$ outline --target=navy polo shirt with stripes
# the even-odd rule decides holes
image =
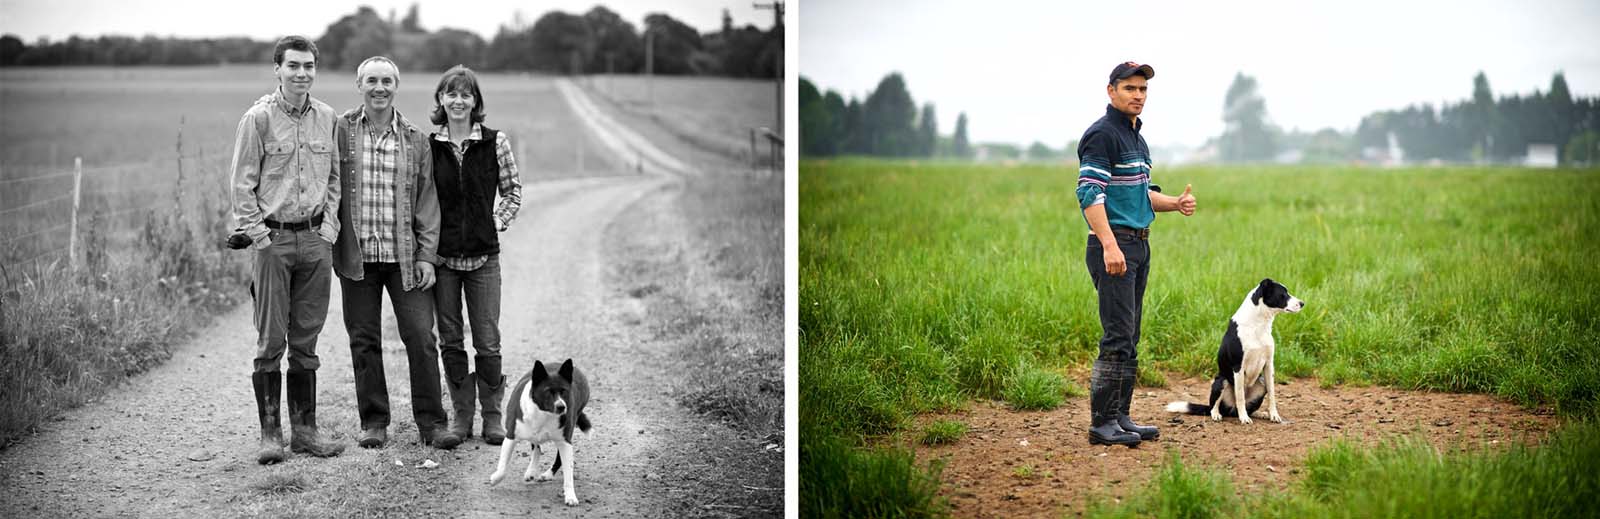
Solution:
[[[1079,141],[1078,154],[1080,168],[1076,192],[1082,209],[1103,203],[1110,225],[1139,229],[1148,228],[1154,219],[1155,215],[1149,199],[1148,190],[1161,190],[1150,182],[1151,163],[1149,149],[1140,132],[1143,120],[1131,124],[1126,115],[1108,104],[1105,115],[1090,125]]]

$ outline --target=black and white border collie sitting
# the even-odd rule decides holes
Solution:
[[[1268,406],[1269,418],[1274,422],[1282,422],[1275,395],[1274,362],[1275,344],[1271,327],[1274,317],[1281,313],[1296,313],[1304,308],[1305,302],[1291,295],[1286,287],[1269,278],[1263,280],[1247,296],[1228,324],[1217,355],[1219,371],[1213,382],[1208,406],[1176,400],[1167,406],[1168,412],[1210,416],[1215,421],[1221,421],[1224,414],[1237,414],[1241,423],[1251,423],[1250,415],[1260,408],[1264,398]],[[1236,402],[1246,402],[1245,408],[1240,409]]]

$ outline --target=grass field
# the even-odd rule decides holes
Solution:
[[[1597,244],[1584,233],[1600,224],[1599,170],[1399,169],[1257,167],[1176,169],[1157,172],[1154,180],[1173,193],[1192,183],[1201,208],[1193,218],[1163,213],[1152,228],[1152,276],[1147,296],[1140,358],[1154,367],[1198,376],[1214,369],[1215,338],[1248,289],[1265,276],[1281,281],[1310,305],[1307,311],[1275,326],[1279,377],[1319,376],[1326,384],[1380,384],[1416,389],[1492,393],[1529,406],[1547,406],[1570,418],[1594,418],[1600,398],[1600,354]],[[998,399],[1036,392],[1041,372],[1061,374],[1092,361],[1100,331],[1084,257],[1086,229],[1074,195],[1076,176],[1071,168],[840,160],[802,162],[800,184],[800,363],[802,463],[802,500],[828,511],[851,510],[849,502],[828,502],[833,482],[807,482],[804,473],[874,466],[893,452],[841,451],[832,442],[862,446],[863,440],[899,431],[915,413],[959,407],[970,398]]]

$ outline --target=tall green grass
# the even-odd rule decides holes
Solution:
[[[1372,169],[1329,167],[1209,167],[1157,170],[1154,180],[1173,193],[1193,183],[1200,210],[1193,218],[1163,212],[1152,227],[1152,268],[1140,348],[1141,366],[1208,376],[1225,321],[1262,277],[1277,279],[1310,304],[1306,311],[1277,319],[1277,369],[1284,378],[1320,376],[1328,383],[1382,384],[1408,388],[1499,394],[1523,404],[1551,406],[1566,416],[1596,416],[1600,396],[1600,291],[1599,244],[1586,232],[1600,227],[1599,170],[1443,169]],[[970,398],[1001,399],[1014,373],[1085,364],[1095,356],[1101,330],[1085,260],[1086,228],[1074,194],[1076,175],[1072,168],[1044,165],[1015,167],[850,160],[801,162],[799,188],[800,419],[822,432],[854,439],[896,431],[915,413],[955,407]]]
[[[1185,464],[1175,451],[1152,479],[1120,505],[1097,504],[1087,516],[1105,518],[1135,517],[1188,518],[1231,517],[1333,518],[1400,517],[1437,518],[1592,517],[1600,500],[1600,442],[1593,440],[1600,430],[1593,421],[1583,420],[1559,430],[1538,448],[1515,443],[1503,450],[1449,448],[1441,451],[1415,436],[1401,437],[1375,449],[1341,437],[1314,449],[1306,458],[1306,475],[1284,494],[1243,496],[1232,493],[1230,478],[1219,470]]]

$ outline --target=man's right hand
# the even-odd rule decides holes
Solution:
[[[1112,276],[1121,276],[1126,273],[1125,257],[1117,244],[1113,242],[1108,246],[1103,246],[1103,257],[1107,273]]]
[[[241,250],[250,246],[253,241],[248,235],[241,231],[233,234],[228,237],[226,243],[229,248],[233,250]]]

